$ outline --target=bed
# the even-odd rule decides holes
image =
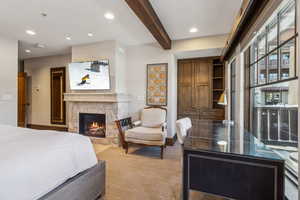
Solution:
[[[94,200],[104,195],[105,189],[105,164],[102,160],[98,163],[93,147],[89,138],[78,134],[74,134],[63,132],[37,130],[0,125],[0,200],[18,199],[23,200],[31,200],[36,199],[43,200],[74,199]]]

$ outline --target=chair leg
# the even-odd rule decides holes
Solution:
[[[125,152],[127,155],[128,152],[129,144],[127,143],[125,147]]]
[[[164,146],[161,146],[161,159],[163,159]]]

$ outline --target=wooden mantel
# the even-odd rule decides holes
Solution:
[[[64,93],[64,101],[69,102],[85,102],[104,103],[122,103],[126,102],[126,103],[130,102],[130,98],[129,95],[125,94],[117,93]]]
[[[128,5],[134,12],[152,34],[159,44],[165,49],[171,49],[171,40],[168,34],[162,24],[159,18],[153,8],[149,0],[125,0]]]

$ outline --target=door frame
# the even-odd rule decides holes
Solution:
[[[63,95],[66,91],[66,67],[59,67],[57,68],[51,68],[50,71],[50,100],[51,98],[50,107],[51,111],[50,114],[51,120],[51,124],[56,124],[65,125],[66,123],[66,103],[63,99],[64,95]],[[53,73],[61,73],[63,74],[62,79],[63,77],[63,82],[61,99],[62,103],[61,112],[61,118],[60,120],[56,120],[54,119],[53,106],[53,82],[52,77]]]

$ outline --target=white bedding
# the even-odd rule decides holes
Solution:
[[[70,178],[83,171],[97,164],[97,159],[93,147],[89,138],[76,134],[52,131],[43,131],[0,125],[0,200],[30,200],[37,199],[49,192]]]

